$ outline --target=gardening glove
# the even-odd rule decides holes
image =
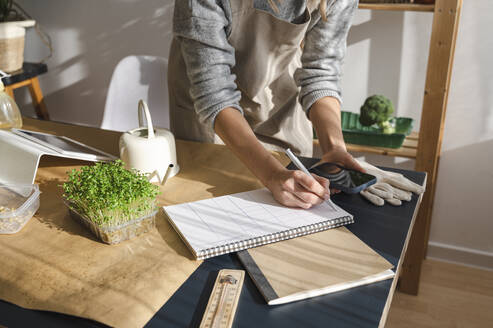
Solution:
[[[386,200],[390,204],[396,206],[400,206],[403,201],[410,201],[413,193],[420,195],[425,191],[425,187],[417,184],[404,177],[402,174],[382,170],[362,160],[355,160],[365,169],[367,173],[375,176],[377,180],[375,184],[360,192],[361,195],[375,205],[379,206],[383,206]]]

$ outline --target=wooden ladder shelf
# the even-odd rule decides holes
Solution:
[[[359,9],[433,12],[433,21],[428,60],[420,129],[419,133],[414,132],[406,138],[402,147],[398,149],[365,146],[348,144],[347,146],[349,151],[364,152],[392,156],[398,156],[416,159],[416,170],[427,172],[427,188],[415,223],[403,265],[398,288],[403,292],[416,295],[418,292],[422,261],[426,254],[430,228],[432,212],[443,133],[444,123],[449,89],[462,0],[436,0],[434,4],[429,5],[417,4],[359,4]]]

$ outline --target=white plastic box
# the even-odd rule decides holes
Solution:
[[[40,195],[39,186],[35,184],[0,184],[0,234],[13,234],[21,230],[32,217],[39,208],[40,204],[39,195]]]

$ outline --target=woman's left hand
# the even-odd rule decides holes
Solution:
[[[330,163],[334,163],[346,168],[362,172],[364,173],[366,171],[359,164],[352,156],[352,155],[348,153],[346,149],[342,147],[334,148],[328,152],[323,155],[319,163],[323,163],[326,162]],[[340,193],[340,190],[330,188],[331,194]]]
[[[346,168],[362,172],[364,173],[366,171],[359,164],[352,156],[352,155],[348,153],[346,149],[342,147],[337,147],[339,148],[334,148],[324,154],[321,159],[320,163],[325,162],[334,163]]]

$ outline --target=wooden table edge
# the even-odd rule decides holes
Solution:
[[[389,293],[378,327],[381,328],[385,327],[386,322],[392,301],[397,285],[404,260],[407,249],[414,226],[424,193],[419,196],[407,234],[402,251],[400,256],[391,287],[390,288]],[[426,186],[427,178],[427,173],[423,182],[423,186]]]

